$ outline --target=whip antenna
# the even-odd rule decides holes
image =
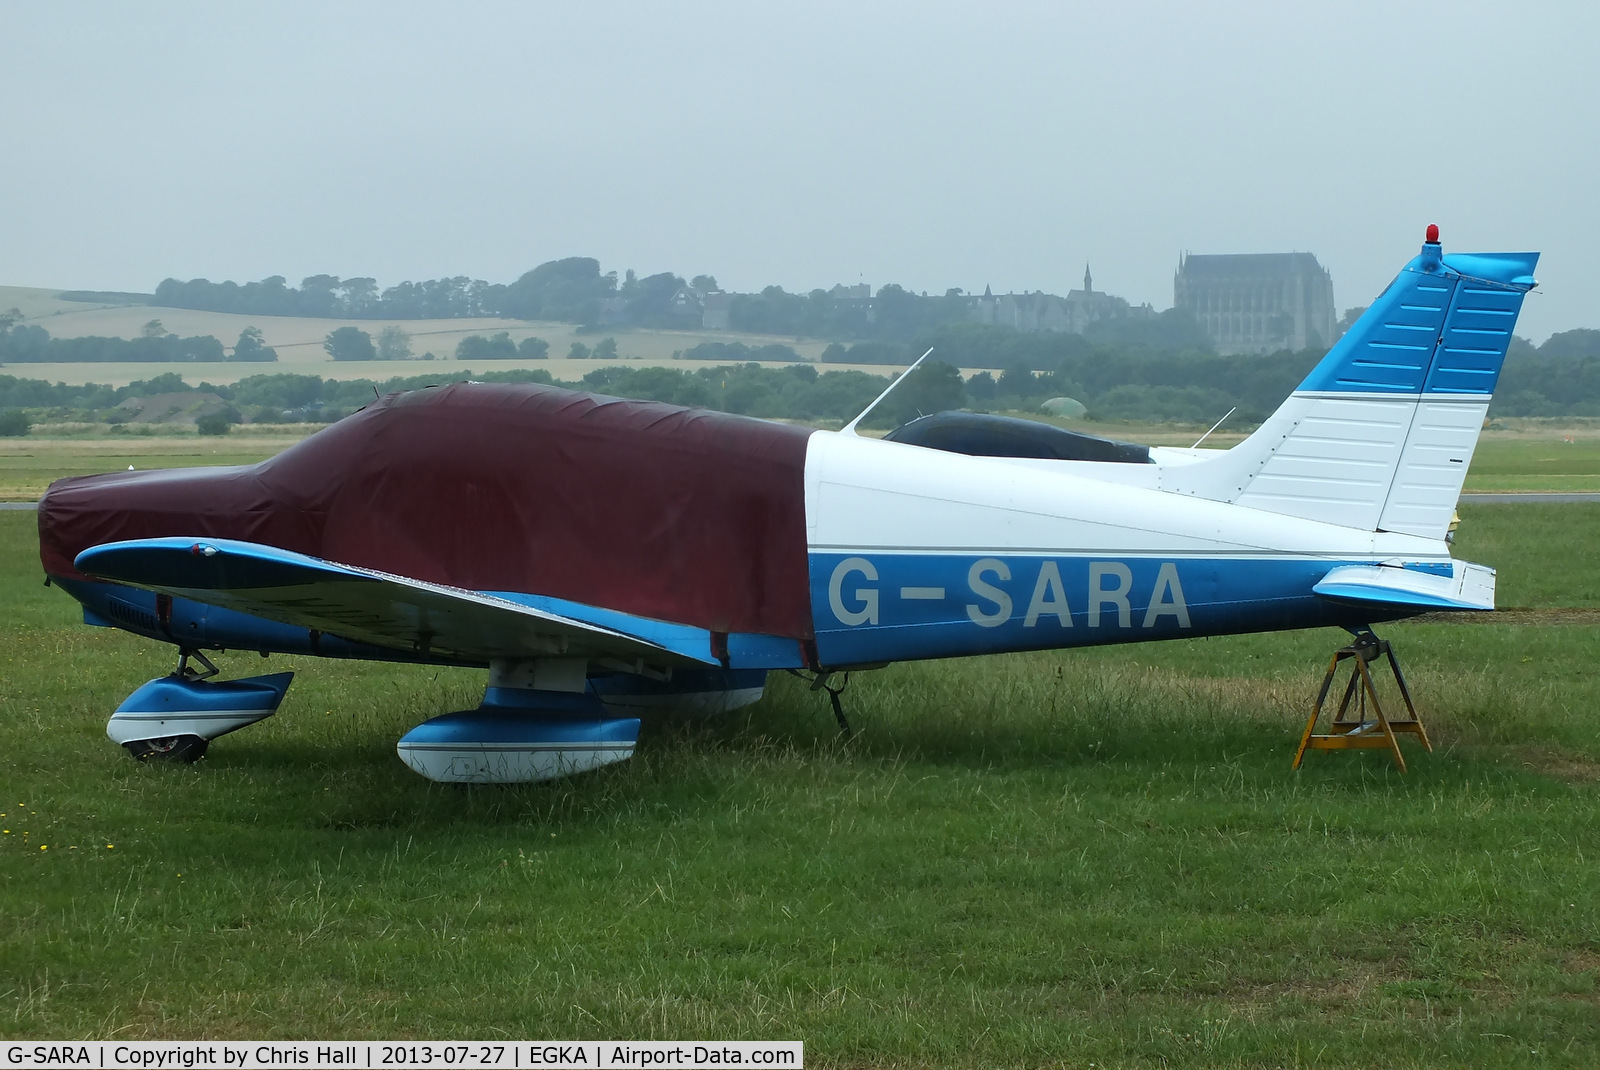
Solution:
[[[1191,449],[1198,448],[1201,443],[1236,411],[1237,406],[1234,406],[1220,419],[1198,439]]]
[[[863,418],[867,415],[880,403],[916,369],[933,351],[931,347],[914,362],[859,414],[841,429],[840,434],[857,435],[856,427]]]

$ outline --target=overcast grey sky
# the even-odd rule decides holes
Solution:
[[[7,4],[0,44],[0,92],[7,103],[0,171],[0,284],[148,290],[164,277],[375,276],[381,284],[459,273],[504,282],[548,258],[590,254],[606,269],[714,274],[726,289],[897,282],[916,290],[1068,290],[1091,262],[1097,288],[1168,308],[1178,253],[1311,250],[1331,271],[1340,307],[1368,303],[1437,221],[1448,250],[1541,249],[1542,295],[1529,299],[1518,332],[1538,338],[1577,326],[1599,327],[1600,5],[1592,3],[1058,4],[296,4]]]

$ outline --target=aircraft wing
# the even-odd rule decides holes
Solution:
[[[75,566],[85,574],[402,652],[473,661],[543,657],[571,657],[655,667],[720,663],[685,643],[673,646],[495,596],[334,562],[255,543],[221,539],[159,538],[106,543],[79,553]]]

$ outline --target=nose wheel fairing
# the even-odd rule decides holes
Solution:
[[[287,672],[227,681],[214,681],[201,677],[185,667],[178,672],[146,682],[119,705],[107,724],[107,737],[126,748],[138,760],[164,759],[192,762],[203,756],[211,739],[263,720],[276,712],[295,674]]]

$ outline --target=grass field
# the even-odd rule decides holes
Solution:
[[[1389,625],[1438,748],[1399,776],[1381,753],[1312,754],[1298,775],[1287,769],[1317,677],[1341,634],[1323,631],[897,666],[857,677],[846,694],[858,736],[841,745],[824,702],[786,677],[750,712],[709,723],[649,722],[634,761],[561,784],[470,788],[431,785],[400,766],[393,740],[424,717],[477,702],[481,673],[228,656],[229,675],[294,668],[299,675],[278,717],[220,741],[197,767],[139,767],[103,738],[107,713],[136,684],[170,669],[166,647],[79,624],[69,598],[41,585],[32,514],[0,514],[0,939],[0,1033],[8,1037],[801,1037],[813,1065],[1102,1066],[1592,1066],[1600,1056],[1600,669],[1600,627],[1563,623],[1600,604],[1600,506],[1466,507],[1457,554],[1500,567],[1501,605],[1525,607],[1514,623]]]
[[[73,424],[40,427],[27,437],[0,438],[0,501],[36,501],[55,477],[125,470],[130,464],[139,470],[197,465],[253,463],[271,456],[316,430],[319,425],[237,425],[227,437],[200,437],[192,427],[182,428],[171,425],[124,425],[116,432],[107,425]],[[1097,433],[1135,437],[1138,441],[1190,445],[1198,433],[1159,425],[1093,425],[1081,423],[1070,425]],[[1212,437],[1224,446],[1237,439],[1219,434]]]
[[[165,427],[159,435],[93,433],[76,436],[0,439],[0,501],[33,501],[39,498],[52,480],[66,476],[92,474],[126,470],[130,466],[141,469],[253,463],[274,455],[311,432],[305,425],[262,425],[225,436],[200,436],[191,429],[182,434]]]
[[[1585,422],[1577,428],[1528,420],[1524,421],[1505,421],[1510,428],[1486,431],[1473,460],[1466,485],[1467,491],[1526,491],[1591,492],[1600,491],[1600,431]]]
[[[25,319],[41,323],[54,317],[79,313],[92,308],[123,307],[120,302],[89,304],[62,300],[58,295],[63,291],[52,289],[28,287],[0,286],[0,312],[16,309]]]
[[[204,438],[189,430],[151,424],[113,435],[102,425],[73,425],[68,431],[40,426],[28,437],[0,440],[0,501],[35,501],[55,477],[126,469],[130,464],[140,469],[194,465],[251,463],[273,455],[315,429],[313,425],[253,425],[237,427],[228,437]],[[1469,492],[1534,491],[1600,492],[1600,428],[1543,426],[1531,421],[1483,433],[1464,488]],[[1199,432],[1160,425],[1100,424],[1054,420],[1059,424],[1101,435],[1158,445],[1191,445]],[[1221,449],[1239,441],[1243,435],[1218,432],[1206,441]]]
[[[673,360],[672,352],[690,347],[706,339],[698,336],[682,337],[669,332],[616,333],[620,358],[604,362],[565,359],[570,344],[552,347],[553,358],[542,360],[509,360],[471,365],[450,360],[429,362],[421,360],[336,362],[320,351],[320,339],[315,354],[308,352],[303,360],[260,364],[240,363],[185,363],[127,362],[7,364],[1,374],[78,385],[94,383],[120,387],[176,371],[190,386],[231,384],[251,375],[286,373],[312,375],[335,380],[367,379],[380,383],[392,378],[439,374],[445,383],[472,377],[473,372],[542,369],[560,381],[575,382],[601,366],[649,367],[666,366],[687,371],[727,365],[726,361]],[[857,370],[880,376],[895,375],[903,368],[829,363],[822,371]],[[531,335],[551,340],[551,332],[527,328],[507,330],[514,340]],[[777,339],[804,352],[823,348]],[[748,336],[740,338],[721,337],[714,341],[752,341]],[[592,345],[597,336],[584,337],[585,344]],[[768,362],[768,368],[785,365]],[[763,344],[773,339],[755,339]]]

